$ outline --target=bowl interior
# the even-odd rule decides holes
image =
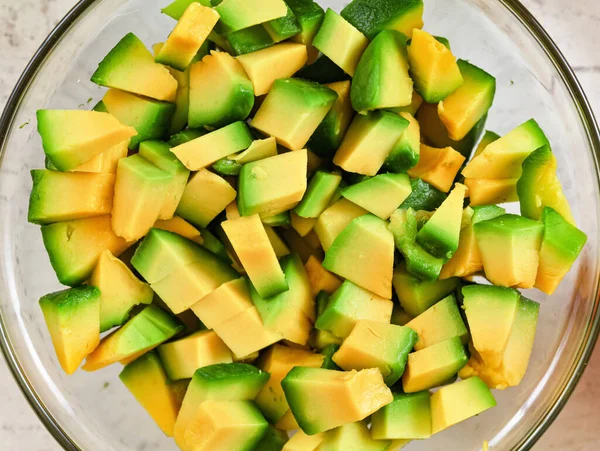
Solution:
[[[27,224],[27,208],[31,182],[29,170],[45,166],[40,140],[35,131],[35,110],[39,108],[90,108],[101,99],[104,91],[88,81],[98,63],[123,35],[132,31],[149,46],[166,38],[174,22],[159,12],[169,0],[102,0],[89,7],[73,25],[48,56],[31,82],[17,110],[7,139],[2,144],[3,158],[0,170],[0,236],[2,251],[0,262],[0,312],[11,347],[26,378],[35,392],[39,402],[75,445],[84,450],[176,450],[174,443],[163,435],[118,379],[119,364],[95,373],[80,372],[67,377],[58,365],[37,301],[42,295],[60,288],[45,252],[38,227]],[[526,378],[519,387],[495,393],[499,406],[426,441],[412,443],[407,449],[422,450],[441,449],[462,451],[480,449],[484,440],[501,450],[519,447],[540,424],[547,423],[547,416],[565,389],[590,337],[598,286],[599,194],[597,165],[580,109],[549,55],[530,32],[522,20],[501,2],[485,0],[426,0],[425,29],[450,40],[454,54],[480,66],[497,77],[496,99],[489,116],[487,128],[501,134],[534,116],[548,135],[559,163],[559,174],[577,222],[590,238],[587,247],[554,296],[548,297],[534,290],[524,294],[542,303],[535,347]],[[343,0],[321,0],[320,4],[339,10],[348,2]],[[508,205],[509,210],[518,212],[518,205]]]

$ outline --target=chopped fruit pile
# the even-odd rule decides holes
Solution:
[[[47,169],[34,170],[28,221],[41,225],[44,244],[59,281],[71,288],[44,296],[39,302],[60,364],[66,372],[95,371],[117,362],[125,365],[119,377],[164,433],[184,451],[393,451],[484,412],[496,404],[491,390],[517,386],[525,375],[533,346],[540,305],[520,294],[518,288],[536,288],[550,296],[583,250],[587,236],[577,228],[557,174],[557,163],[546,135],[532,118],[502,136],[483,129],[496,91],[496,79],[473,62],[455,58],[448,40],[423,31],[423,0],[353,0],[339,14],[310,0],[176,0],[162,11],[177,21],[166,42],[153,45],[153,53],[132,32],[120,40],[100,64],[90,80],[109,89],[93,110],[39,110],[37,116]],[[499,204],[519,201],[521,215],[509,214]]]

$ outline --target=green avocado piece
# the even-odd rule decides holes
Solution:
[[[411,185],[412,191],[408,198],[403,202],[400,208],[405,209],[413,208],[416,211],[422,210],[427,211],[433,211],[438,208],[443,203],[447,196],[446,194],[438,190],[428,183],[419,178],[411,179]]]
[[[360,114],[364,114],[369,111],[379,109],[399,107],[410,105],[412,101],[413,83],[408,73],[409,69],[406,42],[406,36],[394,30],[384,30],[377,35],[369,45],[361,57],[353,77],[351,92],[352,107]]]
[[[219,160],[212,165],[213,170],[220,175],[225,176],[238,176],[243,166],[244,165],[237,162],[238,161],[228,159],[227,157],[223,159]]]
[[[333,355],[339,350],[340,344],[335,343],[331,343],[322,349],[321,353],[326,356],[321,367],[321,368],[333,370],[341,370],[336,363],[332,360]],[[324,330],[319,332],[325,332]]]
[[[354,0],[342,10],[341,16],[358,29],[370,39],[374,38],[385,30],[396,30],[410,37],[414,28],[422,28],[423,0]]]
[[[294,36],[301,32],[302,29],[292,9],[287,4],[287,12],[285,16],[265,22],[263,26],[274,43],[278,43]]]
[[[386,451],[390,445],[390,441],[384,440],[377,440],[372,437],[368,427],[364,422],[357,422],[353,423],[348,423],[330,431],[326,432],[323,442],[317,447],[321,451],[335,451],[355,449],[363,451]]]
[[[325,13],[322,7],[312,0],[287,0],[287,5],[293,11],[300,26],[301,31],[298,35],[294,36],[292,40],[307,45],[307,46],[312,45],[312,42],[320,27],[323,21]]]
[[[386,158],[383,167],[384,170],[396,173],[403,173],[414,167],[418,163],[419,159],[421,141],[420,128],[418,121],[409,112],[401,112],[399,115],[409,122],[408,126],[390,153]]]
[[[281,451],[288,440],[288,436],[287,432],[277,429],[274,426],[270,425],[266,433],[263,437],[254,448],[254,451]]]
[[[175,147],[205,135],[207,131],[203,129],[188,129],[180,132],[170,137],[168,143],[171,147]]]
[[[230,33],[226,34],[226,39],[231,47],[233,53],[237,56],[261,50],[274,45],[274,41],[273,40],[265,28],[260,24]]]
[[[430,393],[426,391],[415,393],[394,393],[394,400],[389,404],[385,406],[374,414],[371,419],[372,423],[371,432],[373,438],[381,440],[390,439],[425,439],[431,437],[431,420]]]
[[[223,27],[232,32],[240,30],[275,19],[286,16],[287,6],[283,0],[226,0],[213,7],[220,14],[220,21]]]
[[[165,7],[161,9],[162,13],[178,21],[181,17],[189,5],[193,3],[199,3],[204,6],[211,7],[211,0],[175,0]]]
[[[291,225],[290,211],[287,211],[274,215],[262,217],[261,215],[261,220],[265,226],[276,227],[280,227],[287,226]]]
[[[295,213],[304,218],[318,218],[324,210],[329,206],[332,198],[342,179],[340,173],[333,172],[317,171],[310,180],[305,194],[302,200],[295,209]]]
[[[350,76],[343,71],[340,67],[325,55],[321,55],[313,64],[306,66],[298,71],[295,75],[298,78],[314,81],[323,84],[344,81],[350,79]]]
[[[369,179],[345,188],[342,192],[342,196],[350,201],[382,219],[387,220],[398,207],[404,202],[411,192],[411,185],[407,174],[399,174],[388,173],[377,175]]]

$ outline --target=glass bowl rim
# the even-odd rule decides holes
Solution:
[[[532,35],[551,60],[566,86],[577,108],[591,146],[595,165],[596,178],[600,187],[600,131],[589,103],[571,67],[552,39],[533,15],[517,0],[496,0],[509,10]],[[80,0],[58,23],[34,54],[21,75],[8,99],[0,119],[0,166],[3,158],[4,144],[15,118],[15,114],[31,82],[51,52],[84,13],[99,0]],[[595,290],[592,319],[589,323],[575,363],[560,394],[552,405],[523,439],[518,447],[519,451],[530,449],[550,426],[564,407],[578,383],[589,361],[600,333],[600,284]],[[2,315],[0,315],[0,348],[6,360],[8,367],[25,397],[40,420],[59,445],[70,451],[82,451],[58,423],[41,400],[21,365],[11,341]]]

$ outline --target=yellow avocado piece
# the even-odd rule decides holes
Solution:
[[[273,228],[265,225],[265,230],[272,246],[278,259],[290,254],[290,250],[285,243]]]
[[[219,15],[214,9],[204,6],[196,2],[192,2],[186,9],[177,24],[156,56],[156,62],[170,66],[180,71],[184,71],[191,62],[208,36],[215,26],[219,19]]]
[[[515,202],[519,200],[517,193],[516,186],[519,179],[487,179],[465,178],[464,183],[467,187],[471,206],[488,205],[493,205],[508,202]]]
[[[236,198],[237,193],[225,179],[205,169],[202,169],[193,175],[188,182],[176,211],[177,214],[194,225],[199,227],[204,228]]]
[[[293,229],[302,237],[304,237],[313,230],[317,222],[317,218],[305,218],[298,216],[295,212],[291,212],[291,224]]]
[[[280,420],[285,413],[289,411],[289,406],[285,398],[281,382],[292,368],[298,366],[316,368],[321,368],[325,356],[322,354],[316,354],[302,349],[292,348],[280,345],[274,345],[262,356],[259,364],[259,368],[269,373],[270,377],[263,389],[256,397],[255,402],[266,417],[274,423]]]
[[[449,191],[457,174],[465,160],[465,157],[451,147],[440,149],[421,144],[419,161],[416,166],[408,171],[409,176],[422,179],[441,191],[445,192]]]
[[[214,329],[219,325],[253,307],[246,280],[242,278],[225,283],[211,293],[201,299],[190,308],[208,329]]]
[[[203,244],[203,239],[200,231],[193,226],[182,218],[178,216],[174,216],[173,218],[164,220],[157,220],[153,227],[154,228],[170,231],[193,241],[199,244]]]
[[[263,297],[271,297],[288,290],[288,285],[274,250],[258,214],[256,214],[248,217],[241,217],[237,219],[224,221],[221,225],[235,252],[257,292]]]
[[[324,291],[332,295],[341,285],[341,280],[332,273],[325,269],[320,261],[315,256],[311,255],[305,265],[306,270],[311,284],[311,292],[313,296],[316,296],[319,292]]]
[[[233,160],[240,164],[244,164],[263,159],[277,155],[277,140],[273,137],[269,137],[261,140],[254,140],[248,149],[240,153],[234,154],[227,157],[229,160]]]
[[[289,42],[284,42],[264,49],[238,56],[237,59],[241,64],[252,82],[254,87],[255,96],[260,96],[268,93],[276,79],[287,78],[291,77],[307,63],[307,50],[305,45]]]
[[[139,280],[123,262],[113,256],[108,248],[101,253],[97,264],[88,283],[100,289],[100,327],[103,332],[115,326],[121,325],[127,318],[131,309],[136,305],[143,304],[151,304],[154,294],[149,285]]]
[[[126,366],[120,374],[119,378],[158,425],[166,436],[172,437],[175,423],[182,399],[177,394],[167,377],[159,359],[155,353],[151,352],[143,356]]]
[[[129,138],[103,152],[96,156],[90,160],[71,170],[73,172],[109,173],[116,173],[117,171],[118,161],[122,158],[127,158]]]
[[[112,227],[115,234],[122,237],[128,241],[135,241],[146,235],[158,218],[172,182],[172,175],[158,168],[137,154],[130,157],[119,160],[115,184],[112,217]]]
[[[302,430],[298,430],[290,440],[286,443],[282,449],[282,451],[317,451],[319,446],[323,441],[325,437],[325,433],[321,433],[313,435],[309,435],[305,434]]]
[[[157,350],[169,379],[173,380],[188,379],[192,377],[197,369],[206,366],[221,363],[232,363],[232,353],[214,331],[210,330],[203,330],[195,333],[187,337],[158,346]]]
[[[244,357],[257,351],[261,350],[282,339],[281,335],[270,330],[266,329],[258,312],[255,307],[251,307],[238,315],[214,327],[215,331],[236,356]]]
[[[357,217],[367,214],[368,211],[347,200],[342,198],[325,210],[319,217],[315,226],[314,230],[320,241],[324,251],[328,251],[335,239],[344,228]]]
[[[463,224],[460,234],[459,244],[458,248],[452,257],[442,268],[439,279],[447,279],[451,277],[464,277],[478,272],[483,270],[483,265],[480,252],[476,240],[472,225],[469,220],[468,224]],[[473,212],[469,207],[471,217]]]

